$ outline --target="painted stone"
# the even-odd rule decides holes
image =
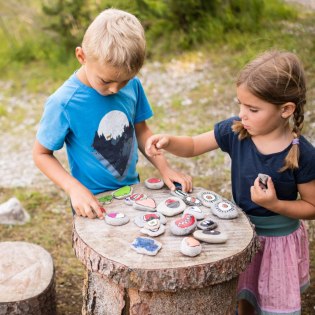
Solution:
[[[187,256],[194,257],[200,254],[202,249],[202,247],[199,241],[192,237],[185,237],[181,242],[180,249],[181,253]]]
[[[162,245],[161,243],[151,238],[147,237],[138,237],[132,242],[131,247],[131,248],[141,254],[149,255],[153,256],[157,254],[160,249],[161,249]]]
[[[202,241],[209,243],[224,243],[226,242],[228,238],[226,233],[215,230],[196,230],[193,234],[194,237],[199,240]]]
[[[132,191],[132,187],[130,186],[126,186],[122,187],[118,189],[113,192],[112,193],[113,197],[116,199],[123,199],[129,196],[130,194],[131,196]]]
[[[265,174],[260,173],[258,174],[259,180],[259,186],[264,190],[266,190],[268,188],[267,185],[268,178],[269,176]]]
[[[123,225],[128,223],[130,218],[123,213],[119,212],[109,212],[111,213],[106,213],[105,218],[105,222],[110,225],[117,226]]]
[[[182,185],[178,182],[173,182],[174,185],[176,189],[182,190]]]
[[[187,205],[192,206],[202,206],[202,205],[201,201],[197,198],[192,196],[187,196],[183,198],[183,200]]]
[[[186,214],[186,213],[194,215],[197,220],[201,220],[205,218],[205,213],[197,206],[191,206],[189,207],[184,210],[184,214]]]
[[[211,209],[213,214],[222,219],[232,219],[238,217],[238,213],[236,205],[231,202],[227,200],[223,200],[214,204]]]
[[[172,195],[179,198],[184,199],[186,197],[188,197],[188,194],[184,192],[180,189],[175,189],[175,190],[170,192],[171,194]]]
[[[110,204],[112,202],[113,198],[113,196],[111,195],[104,195],[106,196],[99,197],[98,200],[100,202],[103,204]]]
[[[134,201],[133,204],[133,208],[138,209],[136,210],[147,211],[156,211],[156,204],[155,200],[151,198],[146,198],[148,199],[143,199]]]
[[[158,236],[164,233],[165,231],[165,226],[162,224],[161,224],[159,219],[154,219],[146,222],[145,222],[144,226],[140,231],[141,233],[154,237]]]
[[[217,202],[222,200],[222,199],[219,195],[214,192],[210,191],[202,191],[198,193],[197,194],[197,198],[201,201],[204,206],[211,208],[213,204]]]
[[[196,219],[193,215],[189,214],[184,214],[182,217],[171,222],[170,227],[171,232],[175,235],[187,235],[193,232],[197,224],[197,220]]]
[[[161,213],[166,216],[174,216],[178,214],[183,212],[186,207],[185,203],[182,200],[182,199],[175,197],[170,197],[163,201],[159,203],[159,204],[157,207],[157,211]]]
[[[197,228],[201,229],[202,230],[212,230],[216,228],[217,227],[217,223],[213,221],[210,219],[205,219],[197,223]]]
[[[157,189],[161,189],[164,185],[164,181],[162,179],[158,178],[149,178],[145,180],[144,184],[147,188],[155,190]]]
[[[137,200],[147,199],[147,195],[145,194],[133,193],[135,194],[132,194],[128,197],[124,199],[125,203],[128,205],[132,206],[133,202]]]
[[[134,223],[139,227],[144,227],[145,223],[151,220],[155,220],[155,219],[159,220],[161,224],[166,224],[167,221],[164,215],[160,213],[152,213],[148,212],[150,213],[145,213],[143,216],[142,214],[135,217],[134,219]]]

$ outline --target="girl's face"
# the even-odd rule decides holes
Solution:
[[[277,106],[265,101],[258,98],[251,93],[249,91],[244,85],[240,85],[237,89],[237,97],[240,107],[239,116],[244,127],[249,133],[252,137],[260,135],[266,135],[271,133],[284,127],[286,123],[286,119],[283,119],[282,114],[282,106]]]

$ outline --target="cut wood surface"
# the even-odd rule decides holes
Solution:
[[[25,315],[30,314],[55,314],[56,308],[55,303],[54,270],[53,261],[51,255],[44,249],[38,245],[25,242],[0,242],[0,314],[8,314],[12,315],[17,314]]]
[[[169,228],[170,222],[182,215],[167,218],[166,232],[155,239],[162,243],[162,248],[156,256],[140,255],[129,246],[136,237],[147,236],[140,233],[140,228],[132,221],[135,217],[145,213],[125,204],[124,200],[114,200],[111,204],[105,206],[107,212],[122,212],[130,217],[130,222],[122,226],[111,226],[99,219],[91,219],[75,216],[73,227],[73,245],[76,255],[90,271],[96,272],[109,278],[119,285],[128,288],[137,288],[142,291],[175,291],[179,289],[199,288],[226,281],[238,276],[240,272],[244,270],[258,249],[258,243],[252,226],[247,218],[240,209],[238,218],[230,220],[224,220],[212,215],[209,208],[200,207],[211,219],[218,223],[218,230],[226,232],[229,239],[225,244],[210,244],[202,242],[202,253],[196,257],[187,257],[180,253],[180,244],[183,237],[172,235]],[[142,184],[133,185],[133,193],[144,193],[155,199],[157,204],[171,196],[167,187],[160,190],[149,190]],[[202,188],[195,188],[190,195],[195,197],[197,192],[203,190]],[[109,193],[99,194],[99,197]]]

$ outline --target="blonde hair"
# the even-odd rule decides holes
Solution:
[[[303,127],[304,115],[304,106],[306,103],[306,86],[304,70],[300,61],[296,55],[290,52],[274,51],[268,51],[259,56],[245,66],[239,74],[236,84],[236,86],[245,85],[249,92],[261,99],[277,106],[280,106],[288,102],[293,102],[296,106],[292,119],[293,123],[292,132],[294,139],[299,138]],[[298,141],[295,140],[284,161],[284,166],[278,171],[282,172],[288,169],[294,169],[299,167],[298,163],[300,151]],[[240,121],[235,121],[232,127],[233,131],[239,134],[240,140],[251,136],[243,126]]]
[[[82,43],[82,48],[87,58],[91,58],[103,64],[108,64],[114,67],[122,68],[128,73],[136,74],[141,68],[144,62],[146,45],[143,27],[137,18],[133,15],[124,11],[116,9],[107,9],[100,13],[89,26],[84,35]]]

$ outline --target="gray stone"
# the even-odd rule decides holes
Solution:
[[[128,223],[130,218],[123,213],[117,212],[109,212],[111,213],[106,213],[105,218],[105,222],[110,225],[116,226],[120,226]]]
[[[207,207],[212,208],[213,204],[217,202],[222,200],[222,199],[219,195],[212,191],[202,191],[198,193],[197,194],[198,199],[202,202],[203,205]]]
[[[184,210],[184,214],[188,213],[189,214],[194,215],[197,220],[201,220],[205,218],[205,213],[197,206],[191,206],[189,207]]]
[[[184,198],[189,196],[188,194],[184,192],[180,189],[175,189],[175,190],[170,192],[171,194],[172,195],[181,199],[185,199]]]
[[[17,198],[13,197],[4,203],[0,204],[0,224],[15,225],[15,224],[20,225],[24,224],[30,220],[30,216],[27,211],[23,208],[21,204]]]
[[[166,216],[174,216],[178,214],[183,212],[186,207],[185,203],[182,200],[182,199],[175,197],[170,197],[163,201],[159,203],[159,204],[157,207],[157,211],[161,213]]]
[[[208,219],[205,219],[197,223],[197,228],[201,229],[202,230],[212,230],[216,228],[217,227],[217,223],[213,221],[212,220],[207,218]]]
[[[154,213],[148,212],[137,216],[134,218],[134,222],[137,226],[142,228],[146,222],[157,219],[161,221],[159,222],[162,224],[166,224],[167,221],[164,215],[160,213]]]
[[[223,200],[214,204],[211,209],[213,214],[222,219],[233,219],[237,217],[238,217],[238,213],[237,206],[233,203],[227,200]]]
[[[160,189],[164,186],[164,181],[162,179],[158,178],[149,178],[145,180],[144,185],[148,188],[153,190]]]
[[[180,249],[181,253],[187,256],[194,257],[200,254],[202,250],[202,246],[201,246],[200,242],[192,237],[185,237],[181,242]]]
[[[265,190],[268,188],[267,185],[268,178],[269,176],[265,174],[260,173],[258,174],[259,180],[259,184],[262,189]]]
[[[199,240],[202,241],[209,243],[224,243],[226,242],[228,238],[226,233],[215,230],[196,230],[193,234],[194,237]]]
[[[164,233],[165,231],[165,226],[159,222],[161,221],[157,219],[153,219],[146,222],[145,222],[144,226],[145,227],[140,230],[141,233],[154,237],[158,236]]]
[[[180,218],[172,221],[170,225],[170,229],[173,235],[186,235],[190,234],[194,231],[197,224],[197,220],[196,219],[193,215],[189,214],[185,214]]]

